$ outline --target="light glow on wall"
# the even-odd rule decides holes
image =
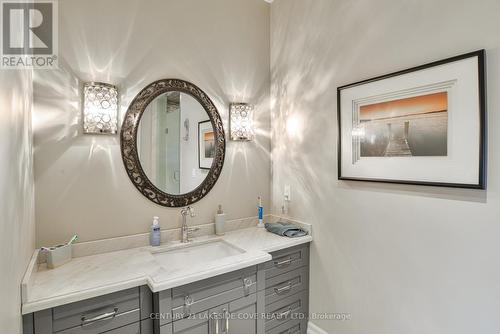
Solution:
[[[302,138],[303,128],[304,122],[302,118],[299,114],[290,115],[286,122],[286,131],[290,139],[297,139],[301,140]]]

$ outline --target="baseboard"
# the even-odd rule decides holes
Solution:
[[[328,334],[328,333],[316,325],[309,321],[308,324],[307,334]]]

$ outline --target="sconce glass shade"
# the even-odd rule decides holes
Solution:
[[[253,105],[248,104],[244,103],[231,103],[230,106],[230,139],[238,141],[248,141],[253,140],[254,135],[253,122]]]
[[[83,94],[84,92],[83,102],[84,106],[83,111],[83,132],[86,134],[117,134],[117,118],[118,96],[118,91],[116,87],[110,84],[94,82],[84,83]]]

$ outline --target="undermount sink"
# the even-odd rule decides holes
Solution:
[[[151,253],[159,263],[171,268],[183,267],[187,266],[191,267],[199,264],[222,259],[223,258],[241,254],[245,252],[245,251],[225,241],[219,239],[209,241],[186,244],[182,244],[172,248],[158,249],[152,250]]]

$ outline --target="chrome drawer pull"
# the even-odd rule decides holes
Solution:
[[[194,302],[190,295],[189,297],[189,295],[185,296],[185,297],[183,309],[183,316],[185,317],[190,315],[191,313],[191,306],[192,306]]]
[[[274,261],[274,265],[278,267],[288,265],[290,265],[292,261],[292,258],[291,257],[285,260],[279,261]]]
[[[227,309],[223,309],[223,318],[225,321],[224,331],[220,334],[229,334],[229,311],[228,313]]]
[[[275,287],[274,290],[276,294],[287,293],[292,289],[292,283],[291,281],[287,283],[289,284],[285,286],[280,288]]]
[[[277,319],[281,319],[286,318],[289,316],[292,311],[292,307],[289,307],[287,311],[281,312],[281,313],[277,315]]]
[[[104,313],[100,315],[87,319],[85,315],[81,317],[81,326],[86,326],[91,324],[95,322],[111,319],[115,317],[118,311],[118,309],[116,306],[112,312]]]
[[[212,331],[213,334],[219,334],[219,320],[217,316],[217,313],[213,312],[212,314],[211,312],[210,319],[211,323]]]
[[[250,290],[253,285],[255,284],[252,280],[251,278],[244,278],[243,281],[244,295],[247,296],[250,294]]]

